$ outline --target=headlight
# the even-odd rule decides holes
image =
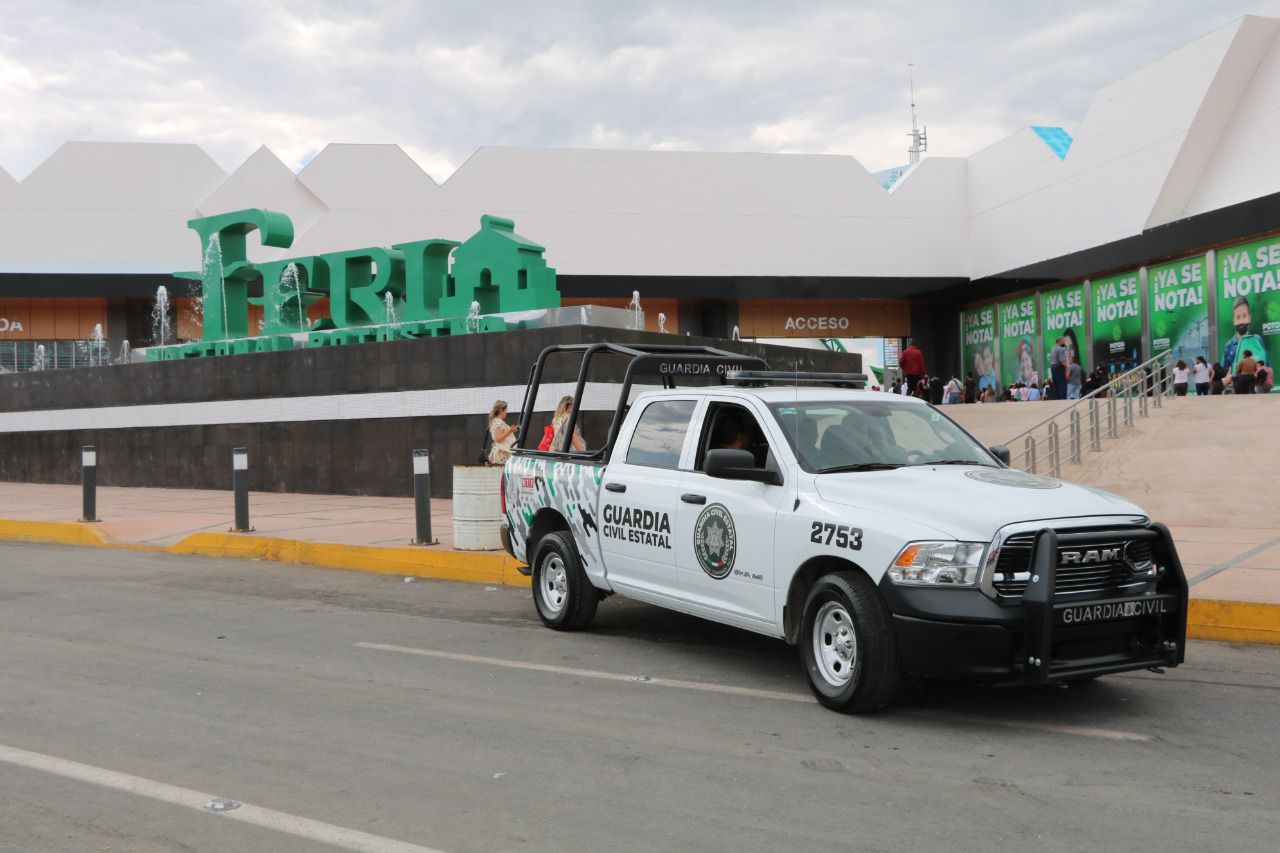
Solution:
[[[889,569],[890,579],[896,584],[918,586],[956,587],[975,587],[980,576],[985,543],[952,542],[919,542],[908,545],[899,554]]]

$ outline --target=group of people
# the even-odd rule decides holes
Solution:
[[[502,465],[511,455],[518,438],[519,424],[508,424],[509,411],[507,401],[497,399],[491,407],[488,418],[485,441],[480,460],[483,464]],[[572,409],[573,397],[566,395],[559,402],[550,423],[546,425],[538,449],[544,451],[563,448],[563,438]],[[586,446],[580,430],[575,425],[570,448],[574,451],[584,451]]]
[[[1105,387],[1113,378],[1103,365],[1086,374],[1079,360],[1074,341],[1065,335],[1057,339],[1049,355],[1050,377],[1042,383],[1032,364],[1025,364],[1021,379],[1001,389],[993,382],[983,381],[970,370],[962,382],[957,376],[945,381],[925,373],[923,355],[912,343],[903,352],[899,362],[903,375],[901,380],[890,384],[890,391],[926,399],[935,404],[1038,401],[1079,399]],[[1274,386],[1274,370],[1250,346],[1264,352],[1256,342],[1257,335],[1239,335],[1228,342],[1222,363],[1209,364],[1203,356],[1197,356],[1191,365],[1179,359],[1172,369],[1173,390],[1177,396],[1185,396],[1193,384],[1197,395],[1270,393]],[[1148,368],[1147,389],[1154,392],[1156,378]]]
[[[1177,396],[1186,396],[1191,382],[1195,385],[1197,395],[1270,393],[1274,386],[1274,369],[1268,366],[1265,361],[1255,358],[1251,350],[1245,349],[1234,366],[1234,371],[1230,372],[1219,362],[1209,365],[1203,356],[1197,356],[1191,367],[1183,360],[1177,361],[1173,369],[1173,381],[1174,391]]]

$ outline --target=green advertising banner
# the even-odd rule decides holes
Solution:
[[[1255,358],[1274,368],[1274,361],[1280,354],[1280,236],[1266,240],[1220,250],[1217,255],[1218,281],[1217,325],[1222,351],[1221,365],[1230,373],[1234,372],[1245,351],[1249,350]]]
[[[1040,358],[1037,352],[1037,297],[1033,295],[1012,301],[999,304],[1000,332],[1000,373],[1002,385],[1007,387],[1019,382],[1029,385],[1043,383],[1039,372]]]
[[[1211,362],[1207,293],[1207,265],[1205,256],[1198,256],[1150,268],[1148,272],[1148,303],[1151,355],[1172,351],[1174,357],[1192,365],[1197,355]]]
[[[978,384],[979,393],[990,387],[994,392],[1000,387],[997,374],[996,311],[994,304],[962,311],[962,368],[964,373],[972,372]]]
[[[1136,367],[1141,361],[1141,343],[1142,325],[1138,287],[1138,270],[1120,275],[1092,281],[1093,341],[1093,360],[1095,365],[1105,367],[1107,373],[1112,374]]]
[[[1051,378],[1050,354],[1059,338],[1066,337],[1068,353],[1078,359],[1083,369],[1087,371],[1088,360],[1083,349],[1086,339],[1084,288],[1083,283],[1043,293],[1041,299],[1041,323],[1043,334],[1041,345],[1042,360],[1041,373],[1043,378]]]

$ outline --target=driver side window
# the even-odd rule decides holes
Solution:
[[[706,453],[710,449],[740,449],[750,451],[755,458],[757,468],[765,468],[768,461],[770,450],[764,433],[754,415],[748,410],[740,405],[728,403],[712,403],[708,409],[698,447],[695,470],[703,471]]]

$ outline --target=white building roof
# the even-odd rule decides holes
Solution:
[[[440,186],[396,145],[329,145],[296,176],[264,147],[228,176],[195,144],[67,143],[20,183],[0,169],[0,273],[168,273],[198,264],[198,238],[184,226],[187,219],[254,206],[286,212],[294,220],[296,239],[290,250],[254,250],[258,259],[321,253],[433,237],[466,239],[485,212],[514,219],[522,232],[548,247],[547,261],[567,275],[927,277],[982,278],[1140,234],[1146,229],[1280,192],[1280,163],[1268,142],[1280,135],[1280,20],[1247,16],[1221,28],[1096,93],[1063,158],[1029,127],[967,158],[927,158],[886,190],[856,159],[847,156],[498,148],[481,148]]]

